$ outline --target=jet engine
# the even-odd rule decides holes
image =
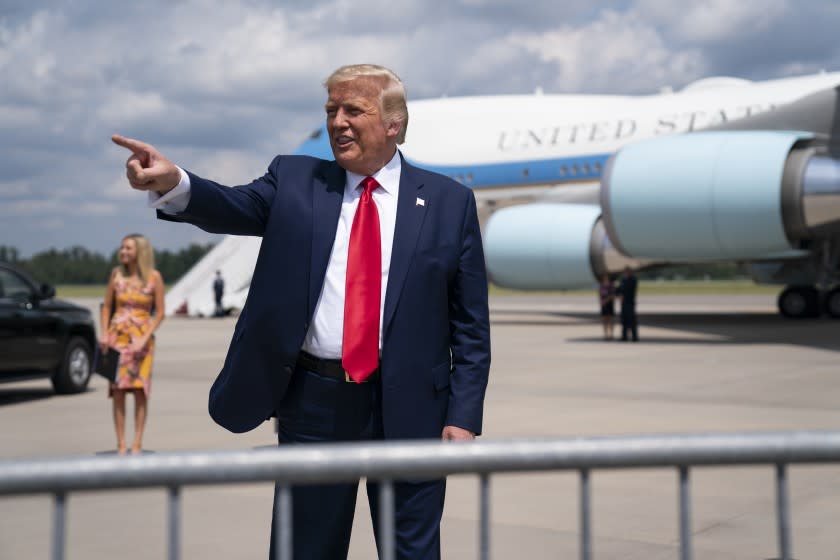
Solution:
[[[491,215],[485,227],[484,248],[488,272],[492,281],[503,287],[526,290],[590,287],[603,272],[619,272],[625,265],[637,269],[641,263],[618,253],[608,238],[600,216],[602,210],[596,205],[545,203],[536,203],[504,208]]]
[[[610,158],[602,179],[599,205],[537,203],[505,208],[494,213],[486,223],[484,243],[489,275],[497,285],[519,289],[560,289],[591,286],[599,275],[655,263],[724,260],[772,261],[805,256],[808,242],[837,235],[840,230],[840,162],[809,133],[781,131],[701,132],[653,139],[629,145]]]
[[[840,224],[840,161],[833,158],[806,133],[779,131],[704,132],[645,141],[627,146],[611,158],[603,176],[600,196],[605,228],[618,250],[625,254],[647,259],[692,261],[713,260],[767,260],[797,255],[804,241],[834,233]]]

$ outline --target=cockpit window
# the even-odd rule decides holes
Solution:
[[[308,139],[311,140],[317,140],[321,135],[323,130],[322,128],[318,128],[312,132]]]

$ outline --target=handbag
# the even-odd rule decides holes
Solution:
[[[107,379],[112,383],[116,381],[120,358],[120,352],[114,348],[110,347],[103,353],[100,345],[97,345],[94,357],[93,372]]]

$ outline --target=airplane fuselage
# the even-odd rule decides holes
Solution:
[[[553,185],[598,180],[608,157],[626,144],[658,136],[696,131],[770,111],[812,93],[840,83],[840,72],[759,82],[722,78],[701,80],[678,92],[644,96],[534,95],[447,98],[410,102],[410,124],[406,143],[401,148],[406,157],[417,164],[448,175],[477,190],[516,186]]]

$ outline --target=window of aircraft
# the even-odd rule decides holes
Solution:
[[[310,140],[314,140],[318,139],[321,135],[322,133],[322,129],[318,128],[310,134],[309,139]]]
[[[572,165],[570,168],[570,175],[577,175],[578,170],[576,165]]]
[[[587,164],[582,164],[582,166],[581,168],[582,174],[588,175],[590,171],[589,169],[589,165]]]
[[[466,179],[468,183],[472,183],[473,181],[473,175],[472,173],[468,173],[466,176]]]
[[[592,166],[594,172],[597,173],[601,171],[601,165],[599,162],[595,162]]]
[[[529,175],[529,170],[526,168],[522,170],[522,173],[523,177],[528,177]]]
[[[567,175],[568,171],[567,167],[565,165],[561,165],[559,169],[559,172],[560,176],[564,176]]]

